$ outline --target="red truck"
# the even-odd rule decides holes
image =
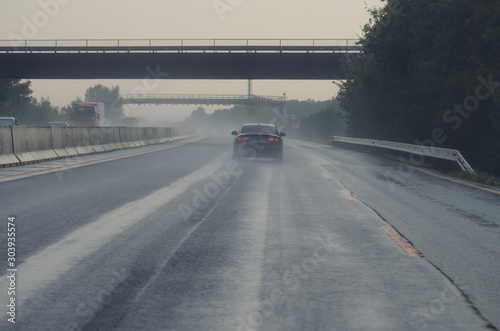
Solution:
[[[105,115],[104,104],[99,102],[87,102],[83,103],[73,103],[73,112],[71,117],[73,121],[74,126],[82,126],[93,127],[104,126],[105,119]]]

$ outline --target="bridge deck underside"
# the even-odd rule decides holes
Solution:
[[[143,53],[41,53],[5,53],[0,55],[0,78],[19,79],[141,79],[145,78],[160,79],[283,79],[291,80],[298,79],[331,80],[346,78],[341,66],[341,59],[348,56],[354,57],[359,55],[347,53]]]

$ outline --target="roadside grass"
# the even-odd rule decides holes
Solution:
[[[495,186],[500,187],[500,177],[488,173],[483,171],[476,171],[476,175],[471,174],[464,172],[460,170],[454,170],[446,173],[447,175],[465,180],[474,182],[491,186]]]

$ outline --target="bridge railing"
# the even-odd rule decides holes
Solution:
[[[362,52],[357,39],[62,39],[60,40],[0,40],[0,52],[7,53],[14,53],[23,52],[27,53],[44,52],[50,52],[54,53],[63,52],[78,53],[115,52]]]

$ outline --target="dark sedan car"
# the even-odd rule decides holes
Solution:
[[[249,124],[244,124],[239,131],[233,131],[232,134],[236,136],[234,140],[233,149],[233,159],[247,158],[251,158],[259,156],[266,157],[272,157],[281,162],[283,158],[283,142],[282,138],[286,134],[283,132],[279,132],[274,124],[267,124],[251,123]]]

